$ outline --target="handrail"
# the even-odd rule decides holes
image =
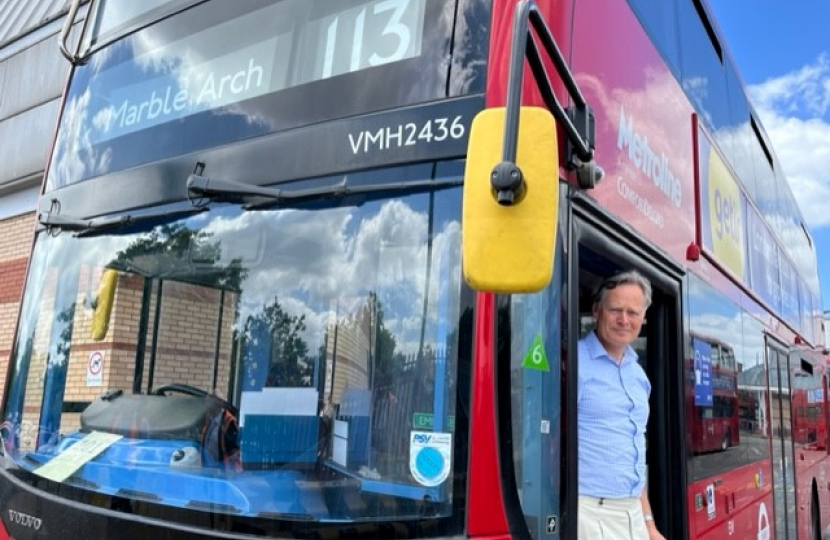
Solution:
[[[508,79],[504,141],[501,161],[493,170],[491,181],[500,204],[512,204],[515,197],[522,189],[521,173],[515,163],[525,58],[527,60],[546,107],[566,132],[571,154],[568,160],[568,166],[576,170],[580,187],[587,188],[594,187],[604,173],[594,162],[594,113],[587,104],[551,32],[534,0],[521,0],[515,8]],[[530,28],[531,24],[573,101],[573,106],[565,110],[556,97],[548,74]]]
[[[59,47],[61,54],[74,65],[78,63],[80,59],[78,55],[69,51],[67,43],[71,29],[81,4],[83,0],[73,0],[69,10],[64,21],[64,24],[60,34]]]

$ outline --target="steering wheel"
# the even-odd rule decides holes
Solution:
[[[151,394],[164,396],[170,393],[178,393],[201,398],[211,395],[206,390],[190,385],[182,383],[169,383],[156,387]],[[224,407],[225,406],[237,419],[239,415],[238,408],[226,400],[214,396],[221,401]]]
[[[197,387],[181,383],[168,383],[160,386],[154,389],[153,394],[156,395],[167,395],[168,392],[172,392],[184,394],[197,397],[204,397],[208,395],[208,392]]]

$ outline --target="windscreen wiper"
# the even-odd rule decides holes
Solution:
[[[149,213],[113,215],[90,219],[84,219],[71,216],[65,216],[51,212],[43,212],[38,215],[38,223],[51,233],[58,233],[64,231],[70,231],[75,232],[77,237],[90,236],[98,233],[127,227],[133,225],[154,222],[165,223],[173,220],[203,212],[208,209],[201,207],[191,207],[186,209]]]
[[[345,179],[337,184],[306,189],[289,190],[263,187],[237,182],[213,179],[193,174],[188,178],[187,187],[192,197],[209,197],[213,199],[242,202],[246,210],[266,209],[284,203],[292,203],[310,201],[317,199],[345,198],[349,196],[382,192],[415,192],[436,189],[443,189],[463,185],[463,177],[456,177],[440,180],[427,180],[381,183],[362,185],[349,185]]]

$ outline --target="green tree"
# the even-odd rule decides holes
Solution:
[[[221,243],[211,241],[211,233],[193,230],[180,223],[169,225],[163,225],[138,238],[118,254],[110,266],[147,277],[178,280],[196,283],[211,287],[239,291],[248,273],[239,259],[234,259],[224,266],[216,265],[221,259]]]
[[[252,328],[257,320],[265,324],[269,331],[271,342],[270,368],[266,382],[267,386],[309,387],[313,384],[314,360],[309,354],[309,346],[301,336],[306,330],[305,315],[292,315],[283,308],[277,297],[258,314],[250,317],[246,323],[246,328]]]

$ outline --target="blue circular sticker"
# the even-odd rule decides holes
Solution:
[[[444,467],[444,459],[440,452],[434,448],[428,447],[424,447],[418,453],[416,459],[416,467],[419,473],[426,479],[433,479],[440,475]]]

